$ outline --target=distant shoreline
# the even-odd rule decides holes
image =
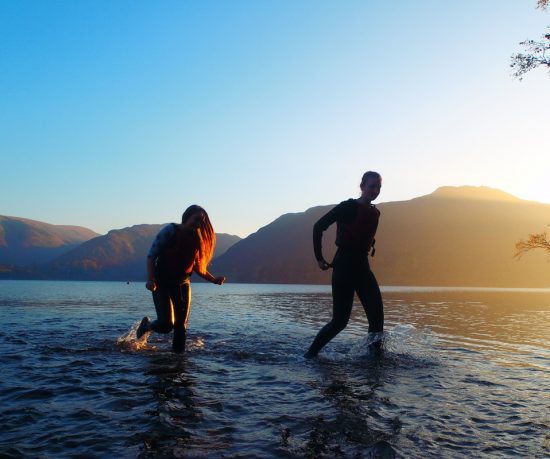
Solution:
[[[546,293],[550,294],[550,287],[544,288],[518,287],[492,287],[458,286],[436,286],[380,285],[382,293],[421,293],[454,292],[484,292],[507,293]],[[0,278],[0,282],[59,282],[107,283],[118,283],[131,285],[145,283],[145,280],[102,280],[68,279],[26,279]],[[330,284],[310,284],[288,283],[261,283],[227,282],[225,286],[244,286],[253,285],[272,286],[281,289],[282,287],[307,288],[330,291]],[[202,281],[194,282],[194,286],[208,283]]]

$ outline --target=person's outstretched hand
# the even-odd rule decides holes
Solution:
[[[222,285],[225,281],[227,279],[223,276],[219,276],[214,279],[214,283],[218,285]]]

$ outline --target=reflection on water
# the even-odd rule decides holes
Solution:
[[[550,293],[545,291],[487,291],[483,290],[384,288],[387,330],[382,354],[371,354],[366,345],[367,322],[362,308],[356,305],[349,326],[317,358],[307,362],[301,357],[316,332],[330,317],[331,299],[329,286],[225,285],[222,289],[202,284],[194,286],[188,349],[182,357],[170,353],[170,336],[151,335],[147,342],[135,342],[135,329],[142,315],[152,314],[153,306],[143,286],[112,283],[30,282],[0,282],[0,363],[4,372],[0,384],[0,457],[55,457],[78,456],[109,457],[429,457],[543,457],[549,454]]]

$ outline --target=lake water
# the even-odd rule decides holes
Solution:
[[[361,307],[356,303],[350,325],[314,360],[305,360],[302,356],[318,330],[330,317],[331,299],[329,286],[209,284],[194,283],[187,352],[181,356],[170,353],[171,336],[151,335],[144,346],[135,341],[135,330],[142,315],[155,315],[150,296],[141,283],[0,281],[0,457],[241,457],[362,457],[366,458],[517,457],[550,457],[550,291],[531,290],[435,289],[384,288],[386,334],[382,354],[373,356],[365,346],[367,324]]]

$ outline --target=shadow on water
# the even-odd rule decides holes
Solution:
[[[164,457],[178,457],[187,449],[191,441],[191,427],[199,421],[201,414],[195,400],[195,390],[196,380],[190,375],[189,364],[185,356],[178,356],[168,353],[148,354],[148,367],[145,372],[145,376],[150,378],[149,383],[156,406],[145,413],[151,419],[148,430],[140,435],[143,446],[139,456],[143,458]]]
[[[322,359],[316,364],[319,378],[311,383],[312,387],[332,406],[331,410],[304,420],[304,425],[300,426],[303,431],[292,438],[290,431],[285,431],[286,442],[290,451],[299,456],[312,457],[363,457],[396,458],[396,452],[391,445],[394,437],[400,431],[400,422],[398,418],[387,421],[380,417],[375,407],[381,403],[377,390],[384,376],[384,352],[375,355],[365,356],[355,361],[351,360],[343,361]]]
[[[147,334],[138,340],[135,335],[139,322],[135,322],[116,342],[118,349],[125,353],[141,356],[145,361],[142,368],[146,386],[150,389],[149,402],[143,407],[140,418],[144,420],[140,433],[134,435],[134,444],[139,444],[139,458],[175,457],[221,457],[232,447],[233,441],[231,437],[235,420],[224,415],[224,406],[225,402],[216,389],[220,378],[224,378],[224,370],[211,359],[217,354],[205,345],[205,336],[188,336],[185,353],[181,354],[171,353],[172,334]]]
[[[383,458],[406,457],[406,452],[399,447],[403,423],[400,410],[387,388],[392,386],[400,379],[421,379],[437,370],[439,364],[436,357],[426,355],[413,345],[419,341],[429,341],[433,338],[408,325],[401,325],[386,333],[383,346],[380,350],[370,347],[367,337],[354,340],[351,346],[333,346],[337,349],[322,352],[318,358],[306,364],[315,373],[309,384],[328,405],[323,411],[304,419],[300,425],[295,426],[296,431],[284,430],[284,440],[290,452],[297,456],[314,457],[348,457]]]
[[[392,369],[399,365],[392,351],[380,352],[365,350],[364,342],[359,342],[345,352],[330,352],[311,363],[291,354],[284,359],[280,348],[260,352],[261,345],[249,343],[244,337],[240,345],[245,350],[239,354],[231,341],[209,346],[192,345],[187,354],[178,356],[168,352],[142,348],[139,352],[148,358],[144,372],[155,403],[145,414],[149,419],[146,430],[138,436],[141,446],[139,458],[164,457],[339,457],[394,458],[397,452],[392,446],[395,436],[399,434],[401,423],[397,417],[389,419],[376,408],[382,403],[390,403],[378,394],[378,388],[385,383]],[[202,338],[192,338],[200,343]]]

